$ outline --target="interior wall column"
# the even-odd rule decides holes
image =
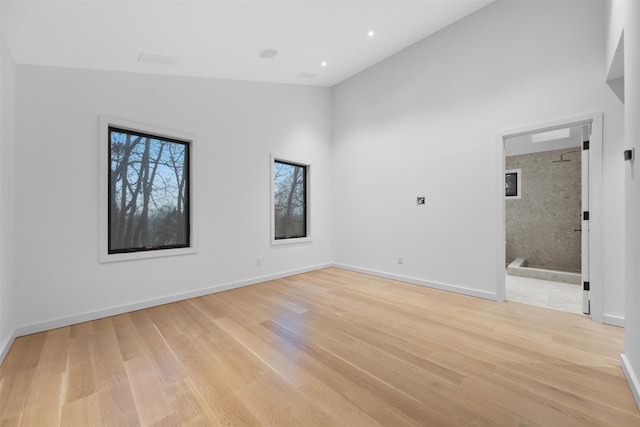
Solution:
[[[626,275],[625,298],[626,302],[625,311],[626,320],[625,339],[625,353],[623,357],[623,366],[637,402],[640,407],[640,245],[640,158],[640,90],[640,2],[634,1],[625,2],[624,42],[625,116],[625,143],[627,148],[635,150],[633,162],[626,162],[626,246]]]

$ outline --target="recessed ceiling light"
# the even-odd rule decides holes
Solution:
[[[373,30],[370,30],[367,35],[368,35],[368,37],[372,38],[375,34]]]
[[[326,67],[327,66],[327,62],[326,61],[322,61],[321,65],[322,67]]]
[[[274,57],[278,54],[278,51],[274,49],[266,49],[262,51],[261,51],[259,55],[261,58],[266,59],[270,59]]]

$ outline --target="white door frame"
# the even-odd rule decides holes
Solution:
[[[496,158],[495,195],[497,216],[496,231],[496,262],[495,266],[496,292],[496,301],[503,302],[505,298],[505,271],[506,249],[504,178],[505,168],[505,138],[525,134],[590,123],[592,128],[590,143],[589,170],[590,174],[590,184],[589,188],[590,196],[590,228],[589,251],[590,281],[591,313],[592,320],[598,323],[603,323],[603,217],[604,210],[603,203],[603,112],[594,112],[557,120],[529,125],[499,132],[496,137]]]
[[[590,308],[591,298],[588,284],[590,284],[590,248],[589,244],[591,223],[590,218],[584,216],[584,212],[589,212],[591,207],[590,200],[590,189],[591,185],[590,181],[591,177],[590,172],[590,154],[591,150],[584,147],[585,141],[590,145],[591,135],[591,123],[581,126],[581,140],[583,145],[581,155],[581,214],[582,218],[581,225],[581,269],[583,305],[582,310],[586,315],[591,313]]]

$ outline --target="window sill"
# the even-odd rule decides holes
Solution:
[[[113,254],[103,253],[100,256],[100,263],[120,262],[127,261],[175,256],[194,254],[198,252],[196,248],[192,247],[187,248],[165,249],[159,250],[145,251]]]
[[[297,238],[281,239],[275,240],[277,239],[272,239],[271,244],[273,246],[277,246],[290,245],[295,244],[308,243],[312,242],[312,238],[310,237],[305,237],[303,238]]]

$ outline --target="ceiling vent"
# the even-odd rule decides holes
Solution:
[[[154,64],[167,65],[175,65],[179,64],[181,60],[180,58],[163,55],[144,53],[140,53],[138,58],[138,62]]]
[[[259,55],[261,58],[266,59],[270,59],[275,57],[278,53],[278,51],[274,49],[266,49],[262,51],[261,51]]]
[[[303,72],[298,75],[298,78],[308,79],[312,79],[318,76],[318,74],[316,73],[307,72]]]

